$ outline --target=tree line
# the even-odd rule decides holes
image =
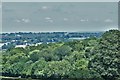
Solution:
[[[30,78],[28,77],[35,79],[46,78],[53,79],[51,78],[66,79],[87,79],[94,80],[92,79],[101,80],[116,80],[120,79],[120,51],[119,53],[120,47],[119,43],[120,41],[120,31],[118,30],[108,30],[110,31],[106,31],[102,36],[103,37],[97,38],[93,37],[82,40],[76,40],[68,42],[61,42],[45,44],[41,44],[37,46],[28,46],[25,48],[15,48],[9,49],[6,51],[1,52],[2,54],[2,69],[1,73],[5,76],[11,76],[15,77],[16,76],[20,76],[23,78]]]

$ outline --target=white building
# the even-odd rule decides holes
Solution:
[[[16,45],[15,48],[21,47],[24,48],[28,45]]]

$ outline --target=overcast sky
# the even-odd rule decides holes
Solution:
[[[120,0],[1,0],[4,2],[118,2]]]
[[[2,10],[2,31],[5,32],[18,32],[20,31],[27,32],[25,31],[30,32],[30,31],[35,32],[48,31],[46,32],[53,31],[103,31],[114,28],[118,28],[118,3],[116,2],[5,2],[1,5],[3,5]]]

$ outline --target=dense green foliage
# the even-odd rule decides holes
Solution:
[[[118,78],[118,76],[120,80],[120,43],[119,45],[120,41],[120,31],[116,30],[109,30],[111,31],[107,31],[106,34],[105,32],[99,42],[99,45],[94,49],[92,53],[94,54],[94,58],[90,60],[89,65],[92,70],[93,70],[93,69],[99,73],[100,73],[101,76],[107,80],[107,79],[110,80],[114,80]]]
[[[82,40],[77,40],[69,42],[50,43],[48,44],[41,44],[37,46],[28,46],[25,48],[15,48],[7,50],[2,52],[3,55],[2,60],[3,60],[2,65],[2,72],[4,75],[9,74],[10,77],[11,75],[18,76],[26,77],[39,78],[73,78],[90,79],[94,78],[102,80],[103,79],[107,80],[107,79],[111,80],[112,79],[118,79],[120,76],[120,51],[119,53],[120,48],[119,44],[120,40],[120,31],[116,30],[111,30],[109,31],[104,33],[102,37],[100,38],[94,38],[94,37]]]

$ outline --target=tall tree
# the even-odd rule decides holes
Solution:
[[[120,48],[120,44],[119,46],[120,38],[120,31],[118,30],[112,30],[105,32],[102,36],[102,38],[101,38],[99,43],[93,51],[94,57],[94,58],[90,60],[89,67],[91,69],[93,69],[97,72],[106,80],[114,80],[120,78],[120,50],[119,52]]]

